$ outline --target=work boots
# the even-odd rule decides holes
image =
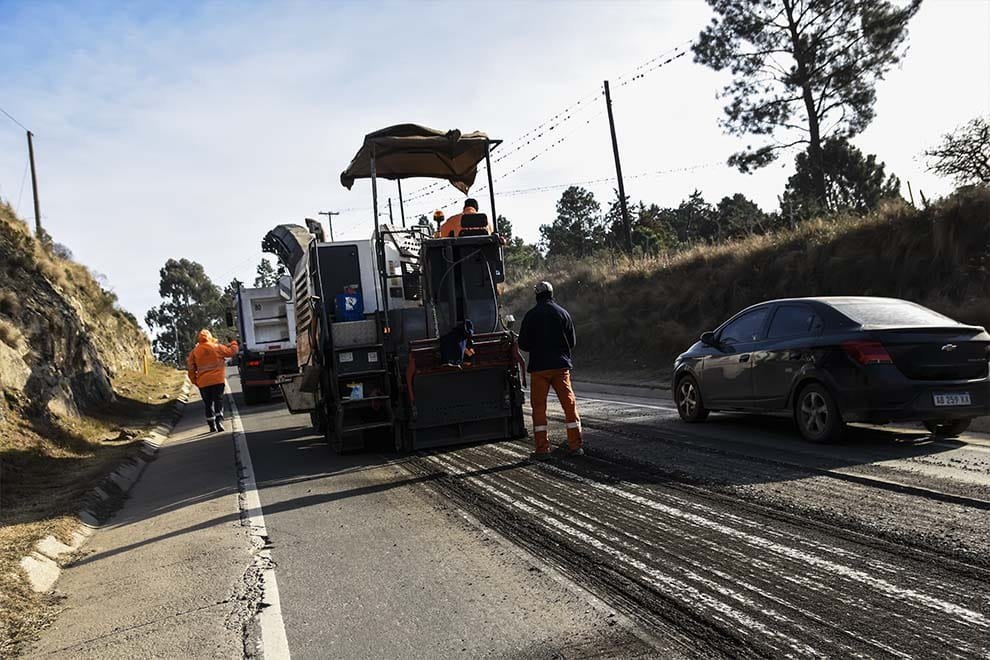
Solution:
[[[221,432],[225,430],[223,424],[223,414],[221,413],[216,415],[215,422],[216,430]]]
[[[210,430],[210,432],[215,432],[218,430],[216,420],[213,418],[207,418],[207,420]]]

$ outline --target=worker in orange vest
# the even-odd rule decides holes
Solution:
[[[187,373],[191,382],[198,387],[205,406],[207,421],[211,432],[223,431],[223,397],[225,385],[225,358],[234,357],[238,352],[239,348],[236,340],[231,341],[229,345],[219,344],[208,329],[203,329],[199,332],[197,344],[187,357]]]
[[[545,460],[551,455],[548,433],[547,401],[550,388],[554,388],[564,412],[567,437],[566,454],[579,456],[584,454],[581,424],[576,405],[576,398],[571,384],[570,373],[572,366],[571,352],[576,343],[576,335],[572,319],[567,311],[553,300],[553,286],[546,281],[537,283],[534,290],[537,303],[524,317],[518,337],[519,348],[529,353],[528,371],[531,378],[531,401],[534,430],[535,450],[530,457],[535,460]]]
[[[459,237],[462,228],[460,223],[464,214],[474,214],[478,213],[478,202],[472,198],[465,199],[462,213],[454,215],[449,218],[442,224],[438,233],[440,238]]]

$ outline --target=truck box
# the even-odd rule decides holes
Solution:
[[[251,404],[267,401],[279,375],[296,373],[298,369],[296,353],[296,322],[293,304],[291,300],[291,281],[285,276],[276,287],[240,288],[234,302],[241,339],[241,352],[238,358],[239,373],[245,402]]]

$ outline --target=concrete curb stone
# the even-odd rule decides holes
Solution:
[[[147,434],[141,438],[141,448],[137,456],[123,462],[84,497],[84,505],[77,514],[80,524],[72,533],[71,541],[67,544],[50,535],[37,542],[33,551],[21,559],[20,564],[33,590],[40,593],[52,591],[61,573],[60,557],[77,552],[110,515],[99,516],[94,510],[100,510],[99,505],[111,500],[114,490],[124,496],[139,479],[148,463],[154,459],[158,451],[181,417],[184,407],[188,402],[192,386],[187,378],[176,401],[163,415],[163,419]]]

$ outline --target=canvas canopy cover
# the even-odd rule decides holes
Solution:
[[[466,194],[475,181],[478,164],[485,158],[489,143],[498,144],[482,132],[462,133],[456,129],[445,132],[413,124],[403,124],[382,129],[367,135],[362,146],[340,178],[342,185],[350,189],[357,178],[370,178],[372,151],[375,156],[376,176],[394,180],[413,177],[421,177],[446,179],[459,190]]]

